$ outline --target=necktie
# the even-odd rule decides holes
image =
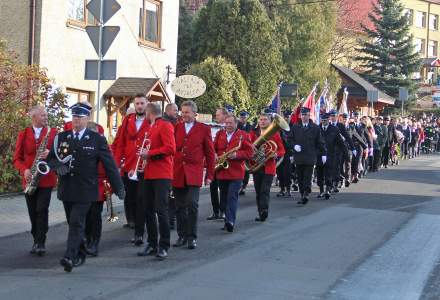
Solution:
[[[75,132],[75,141],[78,142],[79,140],[79,132]]]

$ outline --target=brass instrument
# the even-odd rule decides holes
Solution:
[[[241,134],[239,142],[237,146],[222,154],[217,160],[215,167],[215,171],[217,171],[222,168],[224,169],[228,169],[229,167],[228,156],[232,153],[236,152],[237,151],[241,148],[243,136]]]
[[[276,143],[270,139],[274,134],[280,130],[290,131],[289,125],[279,114],[274,114],[273,121],[263,133],[255,140],[253,144],[254,154],[252,158],[245,163],[246,170],[252,173],[257,171],[270,159],[276,156],[278,147]]]
[[[108,181],[104,180],[103,185],[104,183],[104,191],[105,199],[107,207],[107,211],[110,211],[109,216],[107,219],[107,222],[110,223],[116,222],[119,218],[118,217],[114,211],[113,203],[112,200],[112,196],[111,187]]]
[[[134,170],[130,170],[128,174],[128,178],[131,180],[138,181],[138,173],[142,173],[146,166],[147,162],[148,161],[141,158],[140,153],[144,150],[149,151],[149,150],[151,146],[151,141],[152,140],[148,139],[148,135],[149,134],[145,133],[144,139],[140,148],[139,149],[139,156]],[[142,159],[142,164],[141,162]]]
[[[32,175],[31,180],[27,183],[25,188],[24,193],[29,195],[33,195],[38,187],[38,184],[41,176],[50,173],[50,168],[46,161],[40,160],[41,155],[46,149],[50,133],[50,128],[47,128],[47,132],[40,144],[37,150],[35,158],[30,170]]]

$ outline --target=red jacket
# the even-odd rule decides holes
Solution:
[[[34,161],[36,154],[38,148],[42,140],[45,136],[47,132],[47,128],[42,129],[38,140],[35,140],[34,132],[32,127],[28,127],[19,133],[17,140],[16,145],[13,161],[15,168],[19,170],[19,172],[22,177],[22,184],[25,189],[26,183],[24,176],[25,169],[30,169]],[[41,176],[39,182],[38,187],[54,187],[57,182],[57,177],[54,171],[51,171],[46,175]],[[46,146],[49,151],[52,147],[54,139],[57,133],[57,130],[51,127],[48,141]]]
[[[207,171],[206,177],[211,180],[214,178],[215,152],[212,140],[210,127],[202,123],[195,122],[188,134],[186,134],[185,127],[185,123],[176,123],[175,129],[176,151],[174,162],[174,178],[172,183],[173,187],[182,188],[185,186],[202,186],[203,182],[203,174],[205,159]]]
[[[285,152],[285,149],[281,138],[278,132],[277,132],[269,139],[275,142],[277,146],[277,153],[276,157],[280,158],[284,156]],[[267,160],[264,167],[264,173],[268,175],[276,175],[276,162],[275,158],[270,158],[272,159]],[[260,134],[258,134],[254,131],[253,130],[250,134],[250,139],[252,143],[258,138]]]
[[[242,137],[240,149],[236,153],[236,158],[229,160],[229,168],[225,169],[221,168],[216,173],[216,179],[223,180],[243,180],[245,173],[245,161],[252,157],[253,153],[253,150],[250,143],[249,136],[245,131],[239,130],[237,129],[234,133],[229,143],[228,144],[226,130],[223,129],[217,132],[214,142],[214,146],[217,156],[220,157],[221,155],[235,147],[237,147],[240,141],[240,137]]]
[[[138,131],[136,125],[136,114],[132,114],[127,117],[127,121],[125,121],[125,126],[123,121],[116,145],[114,148],[114,155],[117,166],[121,166],[122,172],[128,172],[135,169],[138,158],[138,153],[141,146],[145,137],[145,134],[149,132],[150,126],[149,121],[145,119],[142,124]]]
[[[173,179],[173,158],[175,154],[176,146],[174,135],[174,127],[171,123],[158,118],[151,127],[149,131],[148,137],[150,140],[150,145],[149,154],[144,172],[144,179]]]

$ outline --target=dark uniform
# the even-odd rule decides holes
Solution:
[[[279,165],[276,171],[278,180],[279,180],[280,191],[277,195],[277,197],[285,197],[283,196],[291,197],[290,189],[292,182],[292,164],[291,159],[293,156],[292,148],[289,145],[288,139],[289,137],[289,131],[280,130],[280,136],[284,145],[285,153],[282,161]],[[284,117],[289,118],[287,121],[288,123],[290,118],[292,112],[288,110],[284,112]]]
[[[318,154],[316,166],[317,176],[317,183],[319,187],[320,191],[319,198],[325,196],[325,199],[329,199],[333,186],[333,180],[338,174],[336,166],[338,162],[337,159],[337,153],[339,149],[345,149],[344,141],[337,126],[330,124],[324,126],[324,123],[319,126],[321,131],[321,134],[324,140],[327,151],[327,158],[324,164],[320,156],[320,154]],[[324,114],[321,118],[324,122],[328,119],[328,114]],[[326,188],[324,196],[324,184]]]
[[[296,170],[300,193],[301,195],[301,200],[297,203],[304,205],[308,202],[308,196],[311,192],[311,187],[313,171],[313,168],[316,162],[316,158],[318,155],[325,156],[326,154],[325,144],[320,132],[320,128],[310,120],[308,124],[304,124],[300,121],[299,123],[292,126],[289,138],[289,143],[294,149],[294,161],[296,165]],[[302,107],[300,112],[303,114],[311,111],[307,108]]]
[[[109,150],[106,139],[98,133],[85,128],[82,132],[75,132],[71,130],[60,133],[56,136],[53,147],[48,158],[49,165],[57,171],[59,178],[58,193],[58,197],[63,203],[69,228],[67,246],[64,257],[60,262],[66,272],[70,272],[73,266],[78,266],[84,263],[85,257],[84,233],[86,217],[92,202],[95,202],[98,198],[98,163],[101,162],[112,186],[121,200],[125,195],[124,187],[114,160]],[[91,107],[82,103],[72,106],[72,115],[84,117],[89,116]]]

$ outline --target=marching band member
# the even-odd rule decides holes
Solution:
[[[256,194],[256,200],[258,212],[258,217],[254,218],[256,222],[264,222],[268,217],[270,197],[270,190],[276,171],[276,158],[280,158],[284,156],[285,152],[283,142],[278,132],[267,140],[276,142],[277,148],[276,157],[272,157],[265,162],[264,166],[257,170],[253,175],[254,183]],[[251,132],[250,137],[251,143],[255,141],[268,128],[272,121],[271,114],[263,113],[259,116],[258,125],[258,129]]]
[[[148,237],[148,244],[143,252],[138,252],[138,256],[147,256],[154,255],[161,260],[167,258],[170,245],[170,234],[168,210],[168,199],[173,177],[173,159],[176,147],[174,135],[174,126],[161,118],[162,112],[160,105],[151,102],[146,105],[151,126],[148,137],[150,141],[149,149],[142,149],[141,156],[146,162],[144,173],[144,193],[143,198],[146,215],[146,221]],[[159,223],[160,241],[158,235],[158,221]]]
[[[324,197],[327,201],[330,197],[330,193],[334,187],[333,182],[337,172],[336,165],[338,163],[336,159],[337,154],[337,150],[341,149],[344,150],[344,141],[338,127],[334,125],[329,123],[329,113],[325,113],[321,115],[321,124],[319,125],[322,137],[323,137],[327,151],[327,159],[325,160],[320,157],[317,158],[316,168],[317,174],[317,183],[320,190],[318,198],[322,198]],[[324,191],[324,184],[325,186],[325,194]],[[319,153],[318,156],[322,156]],[[339,172],[337,175],[339,176]]]
[[[290,143],[293,147],[294,153],[294,159],[296,166],[296,170],[301,198],[298,202],[299,205],[305,205],[308,201],[308,197],[311,192],[312,174],[313,176],[313,168],[316,162],[316,159],[319,155],[321,160],[324,164],[327,158],[326,155],[325,143],[321,135],[319,127],[310,120],[310,108],[302,107],[300,111],[301,119],[298,123],[292,126],[290,134]]]
[[[204,162],[206,161],[206,170],[205,185],[209,185],[212,181],[214,177],[215,156],[210,127],[202,123],[196,121],[197,107],[196,103],[192,101],[184,101],[181,106],[182,118],[184,123],[178,123],[175,128],[176,152],[174,163],[174,178],[172,183],[177,207],[177,225],[178,239],[173,246],[178,247],[186,245],[190,249],[195,249],[197,246],[197,229],[198,209],[199,195],[203,180]]]
[[[279,134],[283,142],[285,153],[282,161],[279,165],[276,171],[278,180],[279,180],[280,192],[275,196],[280,197],[290,197],[292,196],[290,191],[292,182],[292,163],[291,159],[293,154],[288,144],[288,140],[289,132],[282,129]],[[283,114],[284,120],[289,124],[292,112],[290,110],[286,110]]]
[[[20,132],[17,139],[13,161],[14,166],[19,172],[22,177],[22,181],[26,202],[31,223],[31,232],[34,242],[30,252],[31,254],[44,255],[46,251],[45,247],[46,235],[48,231],[48,212],[52,191],[57,182],[56,175],[52,170],[45,174],[39,174],[37,170],[35,162],[44,161],[47,157],[57,131],[53,128],[48,128],[48,115],[44,107],[40,106],[36,106],[31,109],[29,113],[33,125]],[[28,186],[32,186],[33,191],[25,189]],[[39,157],[36,157],[38,153]]]
[[[245,166],[244,164],[247,159],[251,158],[253,153],[248,134],[246,132],[237,129],[237,118],[233,115],[228,115],[225,119],[225,130],[221,130],[217,132],[214,143],[214,148],[219,159],[223,155],[227,155],[226,161],[228,164],[228,168],[220,167],[216,173],[220,189],[220,202],[226,204],[223,208],[225,211],[225,226],[222,228],[229,232],[233,232],[236,219],[236,214],[238,206],[238,195],[245,172]]]
[[[104,167],[100,161],[98,167],[98,197],[95,202],[92,202],[89,210],[86,217],[85,232],[86,241],[87,241],[86,247],[86,251],[88,255],[94,256],[98,256],[98,249],[101,236],[102,232],[102,218],[103,204],[106,198],[106,194],[107,192],[111,193],[111,188],[108,187],[106,182],[108,181],[105,171]],[[96,132],[103,136],[104,130],[102,126],[93,122],[88,122],[87,128],[92,131]],[[108,192],[107,189],[110,189]]]
[[[98,198],[98,162],[102,162],[106,173],[113,188],[121,201],[125,196],[125,191],[115,162],[110,152],[105,138],[94,131],[87,129],[91,108],[88,103],[77,103],[71,107],[72,115],[72,129],[58,134],[55,138],[53,147],[48,157],[49,165],[55,169],[59,177],[58,197],[63,203],[69,228],[67,243],[67,248],[60,262],[66,272],[71,272],[73,267],[81,266],[85,261],[84,231],[86,216],[92,203]]]
[[[248,121],[249,115],[250,114],[246,111],[241,111],[239,114],[239,119],[238,126],[237,128],[246,132],[249,134],[252,130],[252,126],[250,122]],[[247,171],[245,171],[245,176],[240,190],[239,195],[245,195],[245,191],[249,181],[250,173]]]
[[[143,174],[136,169],[135,171],[139,156],[139,149],[143,143],[144,139],[150,128],[150,123],[147,118],[146,107],[148,102],[145,94],[139,94],[134,98],[135,114],[129,115],[123,122],[124,128],[122,125],[116,148],[114,154],[117,164],[120,165],[123,173],[123,180],[126,192],[126,197],[124,200],[124,206],[127,220],[127,224],[131,227],[134,225],[135,230],[133,242],[137,246],[143,245],[143,238],[145,229],[145,215],[142,208],[143,202],[141,196],[143,188],[139,181]],[[124,163],[121,165],[121,160]]]
[[[224,215],[225,203],[222,203],[221,199],[219,199],[219,184],[217,178],[214,178],[210,185],[210,191],[211,201],[213,212],[211,216],[207,217],[207,220],[211,220],[224,219]],[[229,114],[226,108],[220,108],[216,110],[215,117],[216,122],[221,125],[224,125],[225,119]],[[224,130],[223,128],[218,131]]]

